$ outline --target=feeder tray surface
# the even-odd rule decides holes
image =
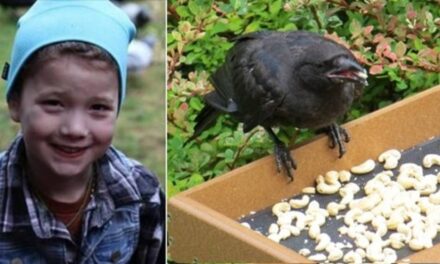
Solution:
[[[410,163],[414,163],[421,166],[422,161],[425,155],[430,154],[440,154],[440,137],[437,137],[421,144],[415,146],[403,152],[399,164]],[[272,206],[249,214],[239,219],[241,223],[245,222],[249,224],[252,230],[258,231],[267,236],[269,227],[272,223],[276,223],[276,217],[272,212]],[[332,242],[341,242],[345,244],[349,242],[354,248],[346,248],[342,249],[345,253],[356,248],[355,241],[346,235],[340,235],[338,229],[345,224],[343,217],[338,219],[335,217],[328,217],[325,224],[321,228],[321,233],[327,233],[331,238]],[[280,244],[296,251],[306,248],[310,250],[310,255],[322,253],[314,250],[317,243],[309,237],[306,230],[302,230],[299,236],[294,237],[292,236],[284,240],[280,240]],[[378,173],[384,171],[383,164],[376,162],[376,166],[373,171],[367,174],[357,175],[354,173],[350,181],[356,183],[362,189],[353,197],[356,199],[363,197],[366,195],[363,189],[367,181],[371,180]],[[317,194],[306,194],[310,196],[310,201],[315,200],[319,203],[321,208],[326,208],[328,203],[334,201],[338,202],[341,198],[338,194],[327,195],[315,193]],[[409,248],[408,245],[396,251],[398,258],[403,259],[415,252]],[[424,175],[431,174],[437,175],[440,166],[433,166],[430,168],[424,168]],[[440,243],[440,234],[433,239],[433,244]],[[395,179],[399,173],[398,168],[392,170],[394,176],[391,178]],[[338,215],[344,215],[347,209],[339,211]],[[296,199],[300,198],[304,195],[302,194],[291,197]],[[385,240],[389,237],[390,230],[382,239]],[[302,209],[291,209],[304,212],[307,206]],[[370,224],[368,229],[373,231]]]

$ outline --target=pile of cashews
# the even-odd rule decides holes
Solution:
[[[383,164],[384,170],[377,173],[362,187],[366,195],[357,199],[354,195],[362,189],[356,183],[350,182],[352,174],[361,175],[371,173],[376,167],[376,162],[371,158],[349,170],[331,171],[316,178],[316,187],[307,187],[303,189],[303,196],[299,199],[293,199],[275,204],[272,208],[272,212],[277,218],[276,223],[271,224],[268,231],[268,238],[278,243],[282,240],[292,236],[297,236],[304,230],[308,231],[308,236],[317,243],[314,249],[316,254],[311,255],[311,250],[305,247],[298,252],[313,261],[322,261],[352,263],[393,263],[397,261],[397,250],[407,246],[415,252],[433,246],[433,241],[440,229],[440,190],[437,192],[437,186],[440,182],[440,173],[424,175],[424,168],[429,168],[440,165],[440,154],[427,154],[422,161],[423,167],[414,163],[398,164],[402,154],[394,148],[379,155],[378,161]],[[343,218],[344,225],[337,229],[341,236],[348,236],[353,240],[354,246],[349,242],[333,242],[329,235],[321,232],[321,228],[326,222],[329,217]],[[326,208],[321,208],[319,203],[311,198],[315,193],[326,194],[337,194],[337,199],[327,204]],[[394,174],[391,170],[398,168],[398,173]],[[297,210],[302,208],[306,210],[301,211]],[[345,253],[343,248],[348,248]]]

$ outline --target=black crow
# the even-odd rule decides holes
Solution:
[[[243,129],[247,132],[259,125],[265,129],[275,144],[274,152],[278,171],[284,166],[290,179],[293,180],[293,170],[296,169],[296,164],[286,145],[281,142],[271,128],[280,125],[292,125],[299,128],[322,129],[329,133],[332,148],[338,146],[340,158],[345,152],[344,141],[348,143],[349,137],[346,131],[336,123],[337,118],[343,116],[351,105],[354,99],[360,95],[363,87],[367,84],[367,72],[360,65],[350,51],[341,45],[314,33],[300,31],[292,32],[272,32],[268,31],[251,33],[238,38],[235,44],[228,53],[225,62],[212,76],[211,81],[216,89],[204,96],[205,106],[197,117],[194,133],[187,142],[197,137],[206,129],[212,126],[219,115],[225,112],[244,124]]]

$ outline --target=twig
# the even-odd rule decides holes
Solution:
[[[226,13],[221,10],[214,2],[212,5],[212,9],[222,17],[225,17],[226,15]]]
[[[323,29],[323,26],[319,18],[318,12],[317,11],[314,5],[310,5],[310,8],[312,12],[313,16],[316,21],[318,25],[319,30],[320,29]]]
[[[175,122],[173,118],[168,118],[168,122],[170,123],[177,128],[183,131],[184,132],[188,133],[188,130],[184,127],[180,126]]]
[[[233,161],[230,167],[230,169],[232,169],[234,168],[237,161],[241,153],[247,145],[249,142],[251,137],[258,132],[258,130],[254,130],[248,135],[245,141],[238,149],[235,154],[234,160]]]

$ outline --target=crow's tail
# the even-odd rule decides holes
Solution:
[[[205,130],[213,126],[214,125],[217,118],[221,112],[218,110],[207,104],[201,111],[198,115],[195,120],[196,122],[196,126],[195,126],[193,135],[187,140],[185,141],[184,146],[188,143],[196,138]]]

